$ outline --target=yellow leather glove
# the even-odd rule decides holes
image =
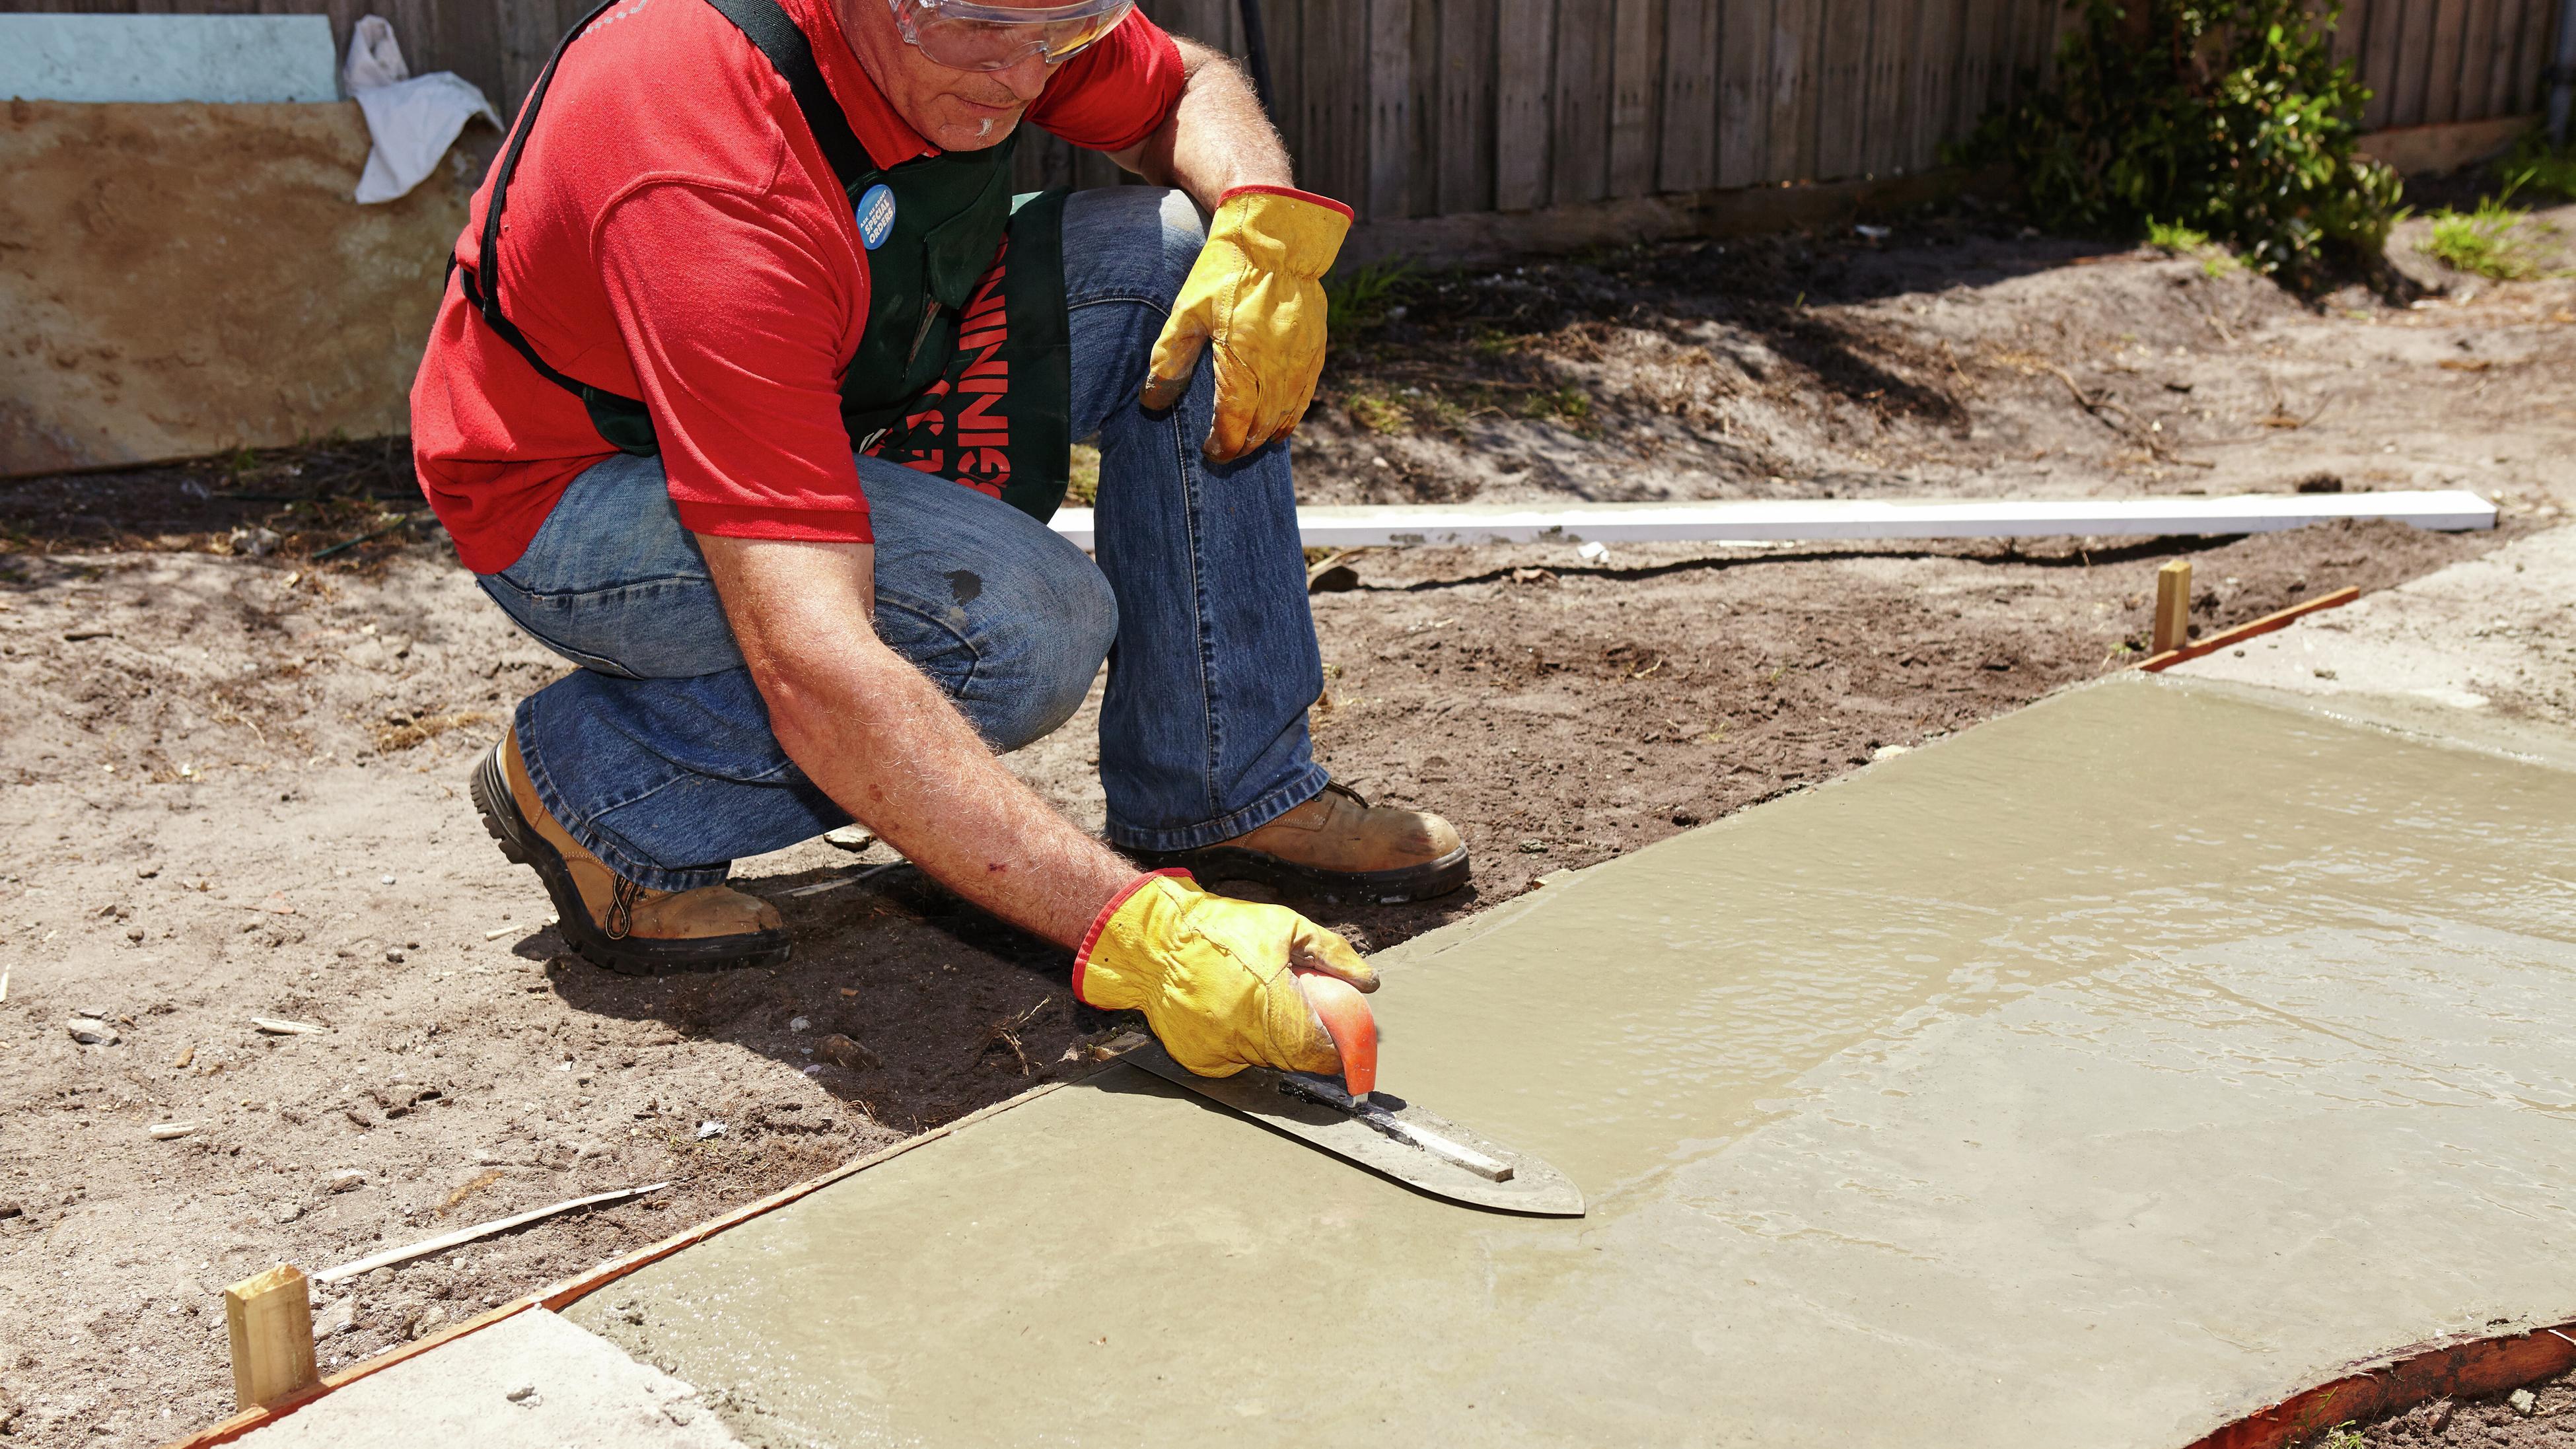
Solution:
[[[1202,452],[1220,463],[1239,457],[1293,431],[1312,399],[1327,345],[1327,299],[1318,279],[1331,267],[1353,218],[1350,209],[1326,198],[1286,188],[1255,186],[1225,192],[1208,229],[1206,242],[1154,347],[1141,399],[1147,409],[1162,410],[1178,402],[1190,383],[1202,348],[1214,342],[1215,419]]]
[[[1347,941],[1284,907],[1241,901],[1204,892],[1185,872],[1145,875],[1109,904],[1094,923],[1073,967],[1076,997],[1097,1008],[1142,1010],[1156,1036],[1175,1060],[1199,1076],[1231,1076],[1249,1065],[1331,1074],[1342,1069],[1335,1045],[1296,983],[1295,967],[1318,971],[1344,980],[1363,991],[1375,990],[1378,978]]]

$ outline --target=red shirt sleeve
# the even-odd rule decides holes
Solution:
[[[1025,119],[1075,145],[1099,151],[1118,151],[1138,144],[1164,123],[1178,105],[1186,78],[1174,39],[1139,11],[1133,11],[1110,33],[1065,64],[1050,80]]]
[[[795,224],[771,198],[683,183],[638,188],[606,211],[597,229],[601,276],[641,392],[654,417],[668,488],[684,527],[725,537],[871,542],[867,511],[839,408],[843,345],[858,323],[839,309],[866,301],[836,281],[832,253],[849,243]]]

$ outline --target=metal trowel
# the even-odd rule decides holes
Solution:
[[[1537,1216],[1581,1217],[1586,1212],[1582,1193],[1570,1179],[1539,1158],[1511,1149],[1375,1087],[1375,1024],[1355,991],[1328,977],[1307,976],[1307,992],[1344,1058],[1345,1075],[1336,1077],[1249,1067],[1228,1078],[1201,1077],[1182,1066],[1149,1037],[1120,1058],[1311,1146],[1433,1196],[1494,1210]]]

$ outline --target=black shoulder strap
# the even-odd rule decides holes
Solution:
[[[876,168],[851,129],[837,100],[832,96],[815,61],[809,41],[775,0],[706,0],[716,10],[737,26],[786,81],[808,126],[833,171],[844,187]]]
[[[502,309],[498,249],[507,194],[523,149],[557,69],[570,45],[604,12],[629,0],[603,0],[567,31],[531,89],[496,167],[481,234],[478,260],[484,276],[478,280],[475,268],[461,268],[451,253],[449,270],[459,274],[462,294],[491,327],[543,377],[594,405],[601,399],[642,407],[571,378],[546,363]],[[844,187],[875,169],[821,75],[808,40],[775,0],[706,0],[756,46],[788,84],[809,129]]]

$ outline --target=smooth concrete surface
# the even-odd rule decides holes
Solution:
[[[739,1444],[689,1385],[643,1365],[550,1312],[534,1308],[337,1390],[241,1440],[262,1449],[413,1449],[417,1446],[473,1446],[477,1449],[728,1449]]]
[[[0,14],[0,98],[86,102],[319,103],[339,99],[331,21],[324,15],[45,14]]]
[[[17,100],[0,106],[0,476],[186,457],[333,436],[367,437],[408,431],[408,393],[442,289],[446,254],[462,225],[479,167],[459,152],[414,191],[389,204],[362,207],[350,199],[372,144],[358,104],[85,104]]]
[[[1588,871],[1386,955],[1384,1085],[1560,1165],[1591,1198],[1585,1220],[1511,1219],[1418,1197],[1123,1069],[1035,1100],[682,1252],[570,1308],[570,1318],[724,1398],[733,1429],[751,1444],[2179,1445],[2370,1353],[2437,1334],[2576,1314],[2567,1166],[2576,1143],[2576,773],[2336,723],[2192,682],[2134,677],[2079,691]]]

